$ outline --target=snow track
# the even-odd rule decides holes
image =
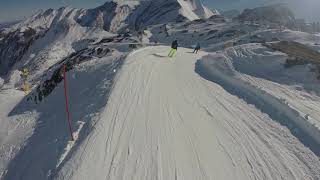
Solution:
[[[149,47],[135,52],[130,55],[119,74],[107,106],[102,114],[93,131],[57,173],[55,179],[65,179],[84,180],[88,179],[123,180],[131,179],[140,180],[177,180],[246,179],[320,179],[320,162],[318,157],[301,143],[289,130],[273,120],[254,106],[235,96],[230,94],[219,85],[206,80],[195,72],[195,61],[206,55],[204,52],[197,55],[192,54],[190,49],[179,49],[177,57],[170,59],[166,57],[168,47]]]

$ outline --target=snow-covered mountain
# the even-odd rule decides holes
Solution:
[[[293,25],[295,22],[295,18],[294,14],[287,5],[283,4],[278,4],[274,5],[268,6],[253,8],[255,9],[245,9],[237,18],[238,20],[243,21],[258,22],[269,23],[273,23],[285,25]]]
[[[49,28],[53,22],[53,24],[62,19],[74,20],[78,23],[85,27],[98,27],[110,32],[116,32],[121,29],[126,28],[133,28],[147,26],[145,25],[158,24],[164,22],[169,22],[185,20],[205,19],[217,14],[219,14],[218,11],[209,9],[202,4],[201,0],[159,0],[155,1],[147,0],[113,0],[93,9],[81,9],[61,8],[57,10],[53,9],[49,9],[44,12],[40,12],[16,26],[16,28],[21,28],[25,27],[34,28]]]
[[[204,7],[200,0],[162,0],[142,1],[116,0],[92,9],[78,9],[67,7],[42,11],[13,26],[0,30],[0,180],[36,180],[40,179],[65,180],[85,180],[90,179],[127,180],[131,179],[144,180],[156,179],[160,180],[237,179],[242,180],[265,179],[320,180],[320,79],[320,36],[271,26],[276,17],[265,17],[269,13],[282,11],[262,8],[242,13],[243,21],[255,21],[251,24],[237,19],[227,19],[216,11]],[[172,58],[167,57],[172,40],[178,40],[179,46],[176,56]],[[70,141],[70,134],[66,117],[66,94],[68,98],[71,129],[75,141]],[[26,94],[20,89],[25,81],[31,85],[31,92]],[[198,41],[202,48],[198,54],[191,53]],[[29,76],[22,79],[20,75],[23,68],[29,69]],[[290,13],[283,11],[285,21],[291,19]]]
[[[219,13],[210,10],[202,5],[201,0],[160,0],[156,1],[128,0],[118,0],[107,2],[103,5],[93,9],[77,9],[71,8],[49,9],[45,11],[41,11],[29,18],[17,24],[10,28],[0,31],[0,55],[1,59],[0,64],[0,74],[5,75],[10,72],[13,66],[17,68],[24,66],[29,66],[32,68],[44,69],[38,67],[44,59],[52,59],[43,66],[49,67],[60,59],[68,55],[74,51],[73,43],[82,39],[90,39],[95,38],[99,39],[100,31],[108,31],[102,34],[108,36],[108,32],[112,33],[123,32],[128,29],[139,30],[150,25],[180,21],[188,21],[203,18],[207,18]],[[14,53],[11,49],[15,49]]]
[[[20,20],[15,20],[17,21],[2,22],[0,24],[0,30],[4,28],[8,28],[20,22]]]
[[[101,6],[94,9],[91,9],[86,12],[85,15],[79,18],[78,22],[84,26],[99,27],[111,32],[116,32],[121,29],[126,28],[140,28],[149,25],[170,22],[174,21],[189,20],[208,18],[218,13],[210,10],[203,5],[200,0],[160,0],[156,1],[126,0],[115,0],[117,1],[108,2]]]

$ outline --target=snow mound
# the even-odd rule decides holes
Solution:
[[[263,112],[290,129],[292,133],[300,139],[307,146],[311,148],[316,154],[320,154],[320,118],[318,120],[320,107],[315,105],[311,109],[308,104],[316,101],[319,97],[314,92],[318,93],[319,85],[316,74],[312,71],[311,65],[304,65],[291,68],[286,68],[285,66],[287,55],[279,52],[274,52],[258,44],[249,44],[227,49],[225,52],[210,55],[206,57],[198,63],[198,72],[209,80],[219,84],[231,93],[243,99],[250,104],[254,105]]]

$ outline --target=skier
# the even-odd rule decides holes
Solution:
[[[200,49],[200,44],[199,41],[196,45],[195,49],[194,49],[193,53],[196,53],[197,54]]]
[[[171,47],[171,51],[169,52],[168,56],[172,58],[176,53],[177,51],[178,45],[178,41],[176,40],[175,39],[172,43]]]

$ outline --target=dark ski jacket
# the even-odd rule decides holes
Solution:
[[[200,50],[200,43],[197,43],[196,47],[195,48],[196,50]]]
[[[171,48],[176,49],[178,48],[178,44],[177,40],[176,40],[172,42]]]

